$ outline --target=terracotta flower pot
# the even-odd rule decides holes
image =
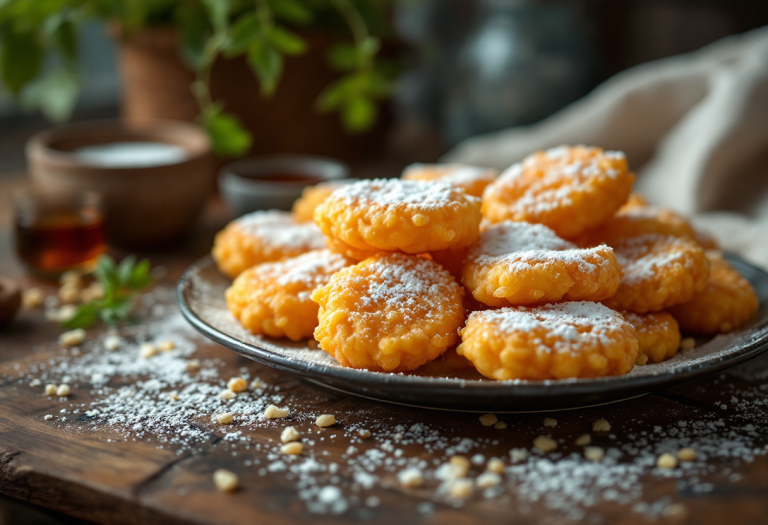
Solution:
[[[214,64],[211,81],[213,99],[223,101],[226,111],[236,114],[253,136],[252,154],[300,153],[333,157],[352,162],[368,159],[380,150],[391,118],[386,104],[382,105],[380,119],[371,131],[358,135],[351,135],[342,128],[337,114],[320,114],[315,107],[317,96],[338,76],[326,64],[325,55],[331,40],[322,34],[304,34],[309,46],[306,55],[286,58],[283,76],[272,98],[262,98],[258,81],[242,57],[230,60],[220,59]],[[135,122],[158,119],[172,119],[193,121],[197,118],[198,110],[190,90],[194,75],[181,60],[176,30],[168,28],[153,28],[140,31],[129,38],[119,40],[119,65],[123,82],[122,112],[126,121]]]

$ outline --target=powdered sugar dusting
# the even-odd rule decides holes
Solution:
[[[495,169],[461,164],[431,164],[415,163],[406,167],[403,172],[403,177],[406,178],[410,175],[425,170],[438,175],[440,181],[447,182],[456,185],[468,185],[480,180],[494,180],[498,173]]]
[[[593,253],[596,249],[579,249],[576,245],[557,236],[554,231],[544,225],[508,221],[491,226],[481,233],[478,241],[469,252],[467,259],[482,265],[506,265],[507,271],[514,272],[522,267],[534,265],[550,266],[554,263],[563,261],[578,265],[580,271],[587,273],[594,273],[598,268],[584,259],[585,254]],[[606,246],[600,246],[599,249],[612,250]],[[609,260],[605,258],[605,264],[610,264]]]
[[[668,270],[671,265],[677,265],[690,268],[693,262],[686,252],[675,248],[679,246],[686,246],[685,241],[673,236],[666,236],[655,234],[646,234],[624,239],[615,252],[617,260],[622,267],[624,272],[621,283],[628,284],[633,284],[647,281]],[[653,252],[653,245],[656,241],[667,244],[668,248],[661,252]]]
[[[456,188],[447,182],[441,181],[428,182],[397,179],[376,179],[368,181],[362,181],[347,185],[334,191],[329,199],[342,199],[350,202],[355,201],[362,205],[370,204],[389,205],[405,204],[416,209],[433,209],[441,207],[456,200],[458,194]],[[470,196],[465,196],[466,199],[474,199]]]
[[[277,210],[259,211],[250,213],[238,218],[235,222],[244,234],[256,237],[265,244],[288,249],[294,249],[319,250],[325,248],[325,238],[319,228],[313,223],[297,223],[290,213]]]

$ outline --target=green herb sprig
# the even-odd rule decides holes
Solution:
[[[86,328],[92,325],[98,320],[112,326],[129,319],[133,306],[133,298],[153,282],[150,262],[146,259],[137,262],[135,256],[131,255],[123,258],[118,265],[111,257],[102,255],[99,259],[93,274],[99,283],[103,286],[104,294],[102,298],[80,304],[74,316],[61,324],[68,329],[81,328]]]

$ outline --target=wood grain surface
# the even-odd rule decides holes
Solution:
[[[375,506],[352,500],[346,513],[336,515],[312,512],[298,495],[296,481],[281,473],[262,475],[244,459],[269,463],[266,446],[279,439],[280,426],[242,429],[246,437],[263,448],[236,449],[213,424],[199,422],[207,438],[198,446],[180,451],[151,439],[131,439],[83,414],[65,426],[44,420],[42,415],[56,412],[67,403],[40,395],[40,390],[17,378],[22,371],[62,353],[53,342],[61,329],[44,320],[41,311],[25,312],[0,338],[0,493],[97,523],[171,523],[228,524],[259,523],[347,523],[363,521],[376,524],[557,523],[572,521],[563,511],[541,501],[521,505],[513,492],[497,498],[474,497],[459,505],[434,496],[435,484],[415,489],[402,488],[391,472],[379,472],[380,483],[365,495],[375,495],[381,503]],[[708,469],[693,480],[645,472],[638,481],[642,501],[681,504],[685,512],[671,517],[632,508],[636,503],[602,501],[584,509],[584,522],[621,524],[659,522],[751,524],[768,522],[768,406],[757,397],[750,398],[749,409],[741,408],[737,397],[761,391],[767,380],[727,372],[699,382],[614,405],[553,413],[559,424],[552,434],[566,438],[560,453],[581,452],[571,438],[590,431],[592,421],[603,417],[613,425],[610,435],[594,435],[593,443],[602,447],[628,446],[641,439],[653,440],[654,428],[675,428],[681,420],[721,421],[721,428],[755,428],[754,458],[716,457],[706,460]],[[212,343],[199,343],[195,358],[218,358],[225,363],[221,376],[237,375],[242,366],[274,386],[309,413],[345,414],[334,433],[323,431],[322,460],[339,464],[337,485],[347,487],[355,483],[345,455],[349,443],[342,431],[363,419],[385,425],[425,423],[446,436],[483,441],[485,456],[508,457],[509,450],[516,447],[531,449],[531,441],[542,432],[543,414],[504,415],[511,427],[502,431],[480,426],[477,414],[428,411],[388,405],[337,394],[246,360]],[[171,286],[187,265],[207,251],[211,235],[225,219],[216,211],[195,237],[167,250],[147,255],[168,269],[161,285]],[[8,227],[0,229],[0,274],[13,276],[30,285],[11,253]],[[216,468],[227,468],[239,474],[241,488],[231,495],[216,491],[210,477]],[[417,444],[403,445],[405,457],[417,456],[431,463],[441,461],[442,453]],[[742,365],[742,370],[768,372],[768,357]],[[70,402],[87,405],[91,395],[86,389],[76,391]],[[307,420],[295,423],[303,433],[317,432]],[[362,450],[377,446],[373,439],[355,445]],[[424,501],[430,502],[430,513],[416,511]]]

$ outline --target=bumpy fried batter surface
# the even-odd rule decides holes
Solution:
[[[680,346],[681,336],[678,324],[674,317],[667,312],[659,312],[644,314],[637,314],[629,312],[622,312],[623,317],[635,328],[639,345],[638,357],[646,356],[648,362],[656,363],[672,357],[676,354]]]
[[[315,212],[315,222],[326,235],[342,241],[357,250],[399,252],[414,254],[468,246],[477,239],[481,217],[480,212],[480,199],[467,195],[461,190],[447,183],[441,182],[407,181],[396,179],[379,179],[351,184],[336,190]]]
[[[668,209],[656,207],[639,205],[623,209],[600,226],[579,237],[576,242],[581,246],[592,246],[600,244],[607,244],[612,246],[622,239],[647,234],[671,235],[679,237],[696,238],[696,232],[685,218]]]
[[[630,173],[623,153],[582,146],[572,147],[564,146],[535,153],[504,171],[496,181],[488,186],[483,194],[482,213],[492,222],[511,220],[545,224],[563,238],[572,239],[607,220],[628,200],[635,177]]]
[[[706,253],[710,264],[710,275],[704,289],[687,302],[671,307],[670,312],[677,320],[683,330],[703,334],[714,334],[728,332],[742,326],[752,317],[759,307],[759,301],[752,285],[745,279],[717,251],[711,251]]]
[[[324,202],[331,193],[340,187],[357,181],[353,179],[342,179],[342,180],[323,182],[303,189],[301,197],[295,201],[292,208],[292,212],[297,222],[312,222],[314,219],[314,212],[317,207]]]
[[[457,187],[464,189],[466,193],[481,198],[485,188],[497,178],[499,170],[459,164],[424,164],[418,163],[407,166],[400,177],[404,180],[439,181],[447,182]]]
[[[616,295],[602,302],[612,308],[639,313],[658,311],[689,300],[705,286],[709,273],[709,263],[703,250],[695,241],[685,238],[652,234],[646,234],[621,240],[614,245],[616,257],[624,272]]]
[[[458,329],[465,320],[461,288],[449,273],[432,261],[422,257],[399,254],[388,254],[376,256],[337,272],[327,285],[316,290],[311,298],[320,305],[318,326],[314,334],[321,348],[333,356],[342,365],[347,367],[400,372],[413,370],[437,357],[456,342]]]
[[[312,291],[326,284],[335,273],[354,262],[345,257],[327,250],[319,250],[310,252],[277,262],[259,264],[246,270],[237,277],[226,292],[226,299],[229,310],[241,323],[243,327],[255,334],[273,337],[287,337],[295,341],[311,337],[318,322],[318,306],[311,298]]]
[[[633,326],[626,322],[621,314],[598,303],[586,302],[567,302],[536,307],[512,307],[472,313],[462,331],[462,342],[456,352],[468,358],[483,375],[496,380],[584,378],[626,374],[633,368],[638,352],[638,343]]]
[[[325,238],[317,227],[310,223],[297,223],[290,213],[273,210],[253,212],[231,222],[216,235],[212,252],[212,256],[223,273],[233,278],[246,269],[256,264],[280,260],[310,251],[325,248]]]
[[[560,238],[550,229],[543,225],[509,221],[494,225],[481,233],[479,240],[470,250],[465,260],[463,271],[463,282],[476,300],[491,306],[527,305],[540,304],[562,300],[583,300],[598,301],[611,297],[616,291],[621,279],[622,271],[611,248],[604,245],[587,249],[580,249],[574,244]]]

